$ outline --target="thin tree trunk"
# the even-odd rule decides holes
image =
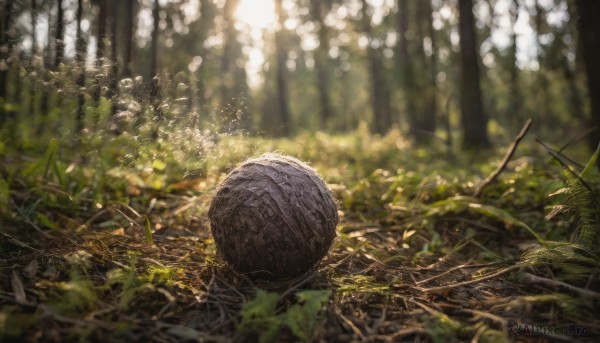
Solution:
[[[117,94],[118,72],[117,40],[117,14],[118,8],[115,0],[110,0],[111,9],[109,18],[111,29],[111,38],[110,42],[111,46],[111,70],[109,92],[109,96],[111,103],[111,116],[115,115],[117,111]]]
[[[242,54],[242,47],[237,38],[238,33],[234,26],[235,22],[234,13],[239,0],[226,0],[223,9],[223,21],[224,43],[223,52],[221,56],[221,82],[220,86],[221,104],[221,111],[222,115],[220,122],[222,130],[231,133],[235,132],[239,129],[249,130],[251,127],[251,117],[246,105],[245,95],[248,91],[244,66],[237,65],[236,61]]]
[[[134,37],[134,29],[133,31],[135,17],[134,12],[134,7],[135,1],[125,1],[125,20],[123,21],[124,25],[125,41],[125,53],[123,73],[123,77],[131,77],[132,73],[131,64],[133,59]]]
[[[159,25],[159,19],[160,7],[159,0],[155,0],[153,10],[153,28],[151,38],[151,49],[150,53],[151,57],[151,60],[148,78],[151,82],[150,92],[150,96],[153,102],[157,102],[159,97],[158,62],[158,47]]]
[[[37,32],[36,28],[37,24],[37,0],[31,0],[31,33],[32,43],[30,61],[30,65],[33,65],[33,61],[35,60],[35,56],[37,52]]]
[[[468,149],[479,148],[485,148],[490,146],[487,130],[487,117],[484,111],[482,101],[482,96],[480,86],[479,63],[475,31],[473,8],[473,0],[458,0],[459,12],[459,23],[461,67],[461,104],[463,135],[463,147]]]
[[[30,60],[29,62],[30,66],[31,72],[35,71],[37,69],[35,65],[35,60],[37,52],[37,35],[36,31],[37,17],[37,0],[31,0],[31,32],[32,44]],[[29,112],[33,119],[36,115],[35,98],[36,90],[34,77],[30,77],[30,95]]]
[[[373,47],[370,41],[367,50],[367,54],[370,78],[371,96],[371,100],[373,115],[373,120],[376,133],[382,135],[386,134],[390,130],[392,118],[391,111],[391,94],[384,74],[383,65],[383,59],[381,49]],[[368,5],[366,0],[362,0],[363,30],[369,37],[369,42],[371,39],[372,30],[371,27],[371,18],[368,13]]]
[[[553,116],[552,111],[552,106],[548,106],[550,101],[549,90],[549,82],[546,73],[546,67],[542,52],[540,51],[537,56],[537,60],[539,67],[536,79],[537,86],[536,87],[539,91],[537,98],[536,110],[542,119],[545,119],[539,122],[544,123],[549,122]],[[536,44],[538,47],[542,47],[540,38],[543,33],[543,22],[545,21],[543,16],[544,10],[540,4],[540,0],[536,0],[535,5],[535,9],[536,13],[534,19],[536,34]],[[540,126],[534,126],[533,131],[539,130]]]
[[[158,137],[158,130],[162,117],[162,112],[160,109],[160,90],[158,64],[158,47],[159,25],[160,16],[159,18],[160,7],[159,0],[155,0],[152,14],[153,18],[153,29],[151,39],[151,61],[149,73],[150,85],[150,97],[156,122],[152,134],[152,138],[157,139]]]
[[[52,63],[54,71],[58,70],[59,66],[62,62],[64,57],[64,0],[58,0],[57,5],[57,14],[55,36],[55,52],[53,64]],[[56,97],[55,108],[60,108],[63,101],[63,97]],[[52,81],[54,82],[55,89],[60,89],[62,85],[59,78]]]
[[[319,23],[319,30],[318,35],[320,44],[316,52],[315,61],[315,66],[317,86],[319,97],[320,106],[319,110],[321,125],[321,129],[326,129],[329,121],[333,116],[333,111],[329,94],[328,56],[329,44],[328,38],[329,36],[327,27],[324,21],[326,14],[329,10],[329,2],[318,0],[313,0],[312,3],[314,15]]]
[[[517,36],[515,28],[520,12],[520,5],[518,0],[514,0],[510,11],[513,18],[512,23],[513,21],[511,36],[510,55],[511,53],[510,76],[509,88],[510,92],[510,103],[508,115],[511,126],[515,130],[523,122],[522,105],[519,82],[519,69],[517,65]]]
[[[58,0],[57,7],[57,16],[55,37],[56,47],[54,63],[54,69],[57,69],[60,63],[62,63],[64,51],[64,0]]]
[[[206,50],[204,47],[204,42],[206,39],[208,28],[207,24],[213,21],[213,18],[209,15],[211,14],[209,10],[210,2],[209,0],[200,0],[201,8],[201,15],[200,19],[201,23],[198,33],[198,41],[200,42],[197,46],[197,53],[202,59],[202,61],[198,67],[196,74],[196,87],[194,101],[196,102],[195,107],[199,113],[202,113],[201,109],[204,105],[206,101],[205,86],[205,77],[206,54],[205,55]]]
[[[582,101],[581,95],[577,83],[577,74],[576,70],[572,69],[568,62],[569,61],[565,61],[563,68],[563,73],[565,78],[570,112],[572,113],[573,118],[581,122],[585,122],[587,118],[585,116],[583,109],[581,105]]]
[[[277,65],[277,84],[278,106],[279,113],[281,124],[281,133],[285,136],[290,136],[290,113],[288,105],[288,95],[286,75],[286,68],[285,64],[287,57],[287,53],[284,47],[285,43],[282,34],[282,30],[278,30],[275,34]],[[283,27],[284,21],[282,10],[281,1],[275,1],[276,12],[280,26]]]
[[[84,38],[83,40],[81,25],[83,9],[83,0],[78,0],[77,4],[76,19],[77,24],[76,39],[76,59],[78,64],[79,72],[76,83],[79,88],[78,93],[78,104],[76,122],[76,128],[78,133],[84,129],[85,105],[85,94],[83,90],[85,83],[86,76],[85,71],[85,54],[86,46]]]
[[[234,55],[234,46],[236,37],[233,25],[233,20],[234,10],[237,5],[237,0],[226,0],[223,11],[224,13],[224,29],[225,39],[223,51],[221,57],[220,72],[221,70],[220,97],[221,107],[223,108],[222,115],[220,122],[221,129],[229,132],[232,131],[232,124],[233,118],[231,113],[234,107],[233,103],[235,95],[232,94],[232,89],[235,83],[232,60]]]
[[[100,69],[104,61],[105,51],[106,26],[107,22],[107,14],[108,10],[107,5],[107,0],[99,0],[99,12],[98,16],[97,37],[96,62],[97,69]],[[97,108],[99,107],[99,102],[101,94],[101,85],[102,81],[100,76],[101,74],[98,70],[98,74],[95,81],[96,85],[93,95],[93,99],[95,103]],[[99,113],[98,112],[94,119],[96,125],[99,118],[98,117]]]
[[[576,3],[579,17],[577,22],[579,31],[579,36],[587,78],[587,84],[591,108],[590,109],[590,117],[592,126],[597,128],[590,136],[590,144],[593,149],[597,147],[600,141],[600,44],[600,2],[596,1],[582,0],[577,0]],[[597,159],[597,164],[600,169],[600,159]]]
[[[438,63],[437,56],[437,46],[436,33],[433,24],[433,12],[431,0],[427,0],[425,3],[424,14],[427,19],[426,21],[431,43],[430,72],[430,88],[429,107],[429,111],[431,118],[430,129],[433,133],[436,128],[437,104],[437,67]]]
[[[368,47],[368,53],[370,62],[370,66],[372,78],[373,94],[373,107],[376,114],[376,120],[377,124],[376,129],[378,134],[383,135],[389,131],[392,125],[391,102],[391,95],[383,66],[383,59],[382,50],[378,48]]]
[[[11,52],[9,48],[10,44],[9,42],[8,31],[10,27],[14,3],[14,0],[6,0],[4,5],[3,12],[0,16],[1,21],[0,26],[0,43],[3,48],[0,54],[0,60],[6,61]],[[10,66],[0,69],[0,98],[6,101],[7,99],[7,83],[8,73]],[[0,106],[0,125],[4,122],[5,119],[4,106]]]
[[[408,39],[409,16],[408,9],[408,0],[398,0],[398,8],[397,21],[399,38],[398,51],[398,55],[401,86],[403,91],[404,97],[405,107],[404,109],[408,120],[412,126],[416,118],[416,108],[414,98],[414,84],[413,69],[411,65],[411,60],[409,50],[410,43]]]
[[[52,62],[51,54],[52,56],[51,43],[51,24],[52,20],[51,11],[48,11],[48,16],[47,20],[48,24],[47,31],[47,41],[46,48],[44,54],[43,60],[44,68],[44,75],[43,77],[45,82],[49,82],[48,77],[48,72],[51,68]],[[48,86],[44,85],[43,88],[42,95],[40,103],[40,111],[43,119],[41,124],[38,130],[38,135],[42,132],[46,123],[45,124],[45,119],[47,118],[49,110],[49,104],[50,96]]]

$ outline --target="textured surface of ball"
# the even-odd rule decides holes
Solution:
[[[254,274],[258,276],[280,278],[293,277],[301,274],[317,264],[327,253],[336,234],[336,226],[339,220],[335,201],[330,191],[316,171],[306,164],[292,157],[275,154],[266,154],[260,157],[248,160],[233,170],[219,186],[211,203],[208,214],[217,249],[227,262],[241,272]]]

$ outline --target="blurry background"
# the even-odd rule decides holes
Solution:
[[[586,81],[585,56],[598,55],[598,45],[587,44],[581,31],[589,31],[593,43],[596,26],[577,13],[594,13],[595,1],[553,0],[454,0],[447,1],[367,0],[336,1],[332,0],[151,0],[129,1],[103,0],[2,0],[0,67],[0,123],[18,127],[8,130],[26,141],[45,134],[68,135],[84,130],[103,129],[119,134],[125,131],[135,134],[146,131],[151,137],[158,138],[162,129],[178,123],[222,133],[239,132],[271,136],[289,136],[306,130],[351,131],[364,121],[373,133],[384,134],[395,126],[418,142],[434,139],[467,147],[488,146],[491,140],[509,141],[530,116],[536,121],[534,129],[551,137],[578,136],[593,124]]]

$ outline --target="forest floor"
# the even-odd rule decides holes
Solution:
[[[600,176],[595,168],[585,167],[592,156],[574,149],[546,149],[527,137],[495,180],[484,181],[499,165],[511,142],[481,154],[450,154],[440,141],[423,148],[413,146],[395,130],[382,139],[360,130],[349,135],[304,134],[294,139],[266,139],[184,132],[166,137],[157,144],[142,142],[126,133],[116,138],[93,133],[76,146],[55,140],[41,144],[17,147],[0,140],[0,341],[45,342],[91,341],[104,342],[269,341],[422,341],[426,342],[597,341],[600,336],[600,251],[598,241]],[[290,154],[312,164],[326,181],[339,201],[340,224],[333,248],[315,271],[284,282],[257,281],[236,272],[218,257],[206,213],[215,187],[236,164],[270,150]]]

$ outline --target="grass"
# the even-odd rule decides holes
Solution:
[[[14,144],[0,138],[0,341],[262,341],[475,341],[488,342],[569,339],[593,341],[600,330],[600,262],[597,194],[600,190],[600,176],[594,168],[568,170],[532,141],[524,142],[503,173],[476,198],[472,192],[498,165],[505,147],[481,157],[473,154],[449,155],[444,146],[414,147],[395,129],[384,138],[370,135],[363,128],[349,135],[302,134],[292,140],[220,135],[190,129],[162,134],[158,142],[144,141],[127,133],[114,137],[97,131],[78,140],[62,139]],[[310,162],[328,182],[340,204],[339,236],[327,257],[313,272],[278,283],[250,279],[225,264],[217,255],[206,215],[212,192],[232,166],[267,151],[279,151]],[[551,330],[574,324],[576,332]],[[540,327],[536,335],[526,329]]]

